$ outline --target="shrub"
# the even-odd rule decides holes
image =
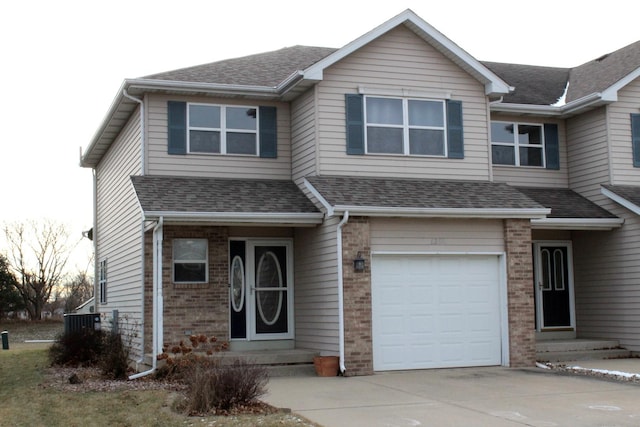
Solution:
[[[103,353],[99,359],[99,363],[103,375],[112,379],[123,379],[127,378],[129,356],[131,345],[126,345],[123,341],[123,337],[118,333],[109,332],[104,335]]]
[[[185,381],[188,387],[186,400],[184,409],[190,414],[205,414],[213,412],[223,413],[236,407],[249,405],[256,402],[258,398],[266,392],[265,388],[268,381],[268,370],[262,366],[248,363],[238,359],[234,359],[229,363],[230,359],[212,359],[204,357],[194,358],[185,373]]]
[[[103,352],[104,340],[104,335],[102,331],[89,328],[84,328],[78,331],[74,331],[63,333],[59,336],[49,349],[49,357],[52,364],[61,365],[77,366],[82,365],[95,365],[98,361]]]

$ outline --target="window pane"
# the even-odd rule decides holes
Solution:
[[[531,144],[542,145],[542,130],[541,126],[535,125],[518,125],[518,140],[520,144]]]
[[[190,152],[215,153],[220,153],[220,132],[214,131],[197,131],[191,130],[189,134],[190,135],[189,146]]]
[[[417,129],[410,129],[409,134],[410,154],[423,155],[444,155],[444,131],[437,130]]]
[[[367,123],[390,124],[402,125],[403,123],[402,99],[378,98],[367,98],[367,103],[366,105],[367,111],[366,115],[367,119]]]
[[[509,123],[491,122],[491,138],[492,142],[496,142],[509,143],[514,144],[514,137],[513,133],[514,125]]]
[[[206,260],[207,246],[207,241],[203,239],[176,239],[174,242],[174,259],[181,261],[193,260],[198,261]]]
[[[521,166],[543,166],[542,153],[542,149],[537,147],[519,147],[520,163]]]
[[[493,145],[492,148],[492,160],[493,164],[515,165],[515,152],[514,147],[507,146]]]
[[[174,268],[174,282],[206,282],[206,270],[205,272],[206,264],[204,263],[175,263]]]
[[[227,135],[227,153],[232,154],[246,154],[255,155],[257,150],[256,149],[256,134],[250,133],[238,133],[229,132]]]
[[[256,116],[256,108],[249,108],[227,107],[226,112],[226,127],[229,129],[238,129],[255,130],[257,121]]]
[[[189,105],[189,126],[194,127],[216,128],[220,128],[220,107],[216,106],[200,105]]]
[[[367,129],[367,151],[370,153],[392,153],[403,154],[403,144],[402,129],[396,128],[387,128],[373,127],[369,126]]]
[[[411,100],[408,101],[409,107],[409,125],[414,126],[425,126],[444,127],[444,118],[443,103],[435,101],[421,101]]]

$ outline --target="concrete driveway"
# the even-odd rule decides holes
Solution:
[[[295,412],[326,427],[341,426],[490,426],[640,426],[640,384],[617,382],[589,377],[564,375],[538,368],[516,369],[491,367],[484,368],[446,369],[384,373],[365,377],[294,377],[272,378],[268,387],[269,391],[264,400],[273,406],[290,408]]]

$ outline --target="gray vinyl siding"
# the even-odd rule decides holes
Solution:
[[[142,319],[141,305],[142,301],[142,272],[143,266],[142,243],[142,217],[130,177],[141,173],[141,149],[140,116],[138,110],[130,119],[96,168],[97,184],[97,226],[94,234],[97,241],[96,262],[107,259],[107,304],[97,304],[99,312],[111,319],[112,310],[118,309],[122,327],[130,327],[137,336],[134,343],[134,357],[139,357]]]
[[[618,92],[618,102],[611,104],[608,108],[610,148],[611,156],[612,180],[612,185],[640,185],[640,168],[633,167],[633,156],[632,147],[630,113],[638,114],[640,112],[638,108],[640,104],[640,79],[635,80]]]
[[[569,187],[575,191],[594,201],[605,199],[600,194],[600,184],[609,184],[609,155],[607,143],[606,109],[603,107],[567,120],[566,128],[568,144],[569,172]]]
[[[410,219],[372,218],[370,227],[371,233],[371,251],[415,252],[504,252],[504,228],[502,220],[469,220],[447,219]]]
[[[537,167],[521,167],[501,165],[493,165],[493,178],[495,182],[503,182],[518,186],[569,188],[569,172],[568,165],[566,135],[564,121],[545,119],[530,117],[517,117],[500,114],[492,115],[491,120],[521,123],[530,123],[535,124],[554,123],[558,125],[560,169],[554,170]],[[489,141],[491,141],[491,137],[489,132]]]
[[[295,324],[296,348],[303,348],[316,350],[322,352],[337,354],[339,350],[338,284],[337,259],[337,228],[340,218],[335,217],[327,220],[320,226],[313,228],[295,228]]]
[[[271,179],[291,179],[291,163],[290,108],[288,103],[278,103],[250,100],[236,100],[221,98],[168,96],[155,94],[148,97],[148,116],[147,167],[148,175],[189,176],[226,178]],[[263,158],[256,156],[194,154],[180,155],[168,155],[167,150],[167,104],[168,100],[229,105],[258,106],[277,106],[277,158]]]
[[[292,102],[291,113],[292,139],[292,179],[299,185],[304,177],[316,174],[316,140],[315,89],[311,89]]]
[[[487,141],[488,109],[484,86],[404,26],[399,26],[353,53],[325,70],[323,81],[319,83],[317,90],[320,161],[318,173],[322,175],[352,175],[409,178],[489,180],[489,170]],[[357,93],[360,86],[379,89],[409,89],[419,91],[449,91],[452,99],[462,101],[464,133],[464,160],[442,158],[388,155],[346,155],[345,108],[345,93]]]
[[[579,338],[610,338],[619,340],[622,347],[640,353],[640,261],[640,217],[611,201],[602,205],[611,212],[626,220],[622,228],[608,232],[573,232],[577,334]]]

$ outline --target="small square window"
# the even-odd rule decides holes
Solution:
[[[492,163],[495,165],[501,165],[545,167],[544,144],[544,137],[543,126],[539,124],[526,124],[506,122],[491,122]]]
[[[175,239],[173,243],[173,262],[174,266],[173,270],[175,283],[204,283],[208,281],[207,272],[208,274],[208,262],[207,258],[208,247],[206,239]]]

